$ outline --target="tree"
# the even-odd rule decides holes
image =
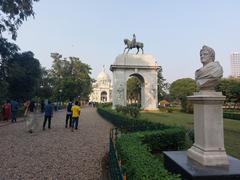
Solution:
[[[69,61],[65,58],[61,60],[62,56],[60,54],[56,53],[52,53],[51,56],[54,59],[52,67],[50,71],[50,75],[53,82],[53,91],[55,95],[55,99],[57,99],[61,96],[62,100],[66,100],[70,98],[74,98],[80,96],[82,100],[83,99],[88,99],[89,94],[90,94],[92,88],[91,83],[92,85],[92,80],[90,76],[91,72],[91,70],[90,66],[84,63],[82,63],[78,57],[69,57]],[[63,90],[60,93],[59,90]]]
[[[51,78],[50,77],[50,70],[46,70],[48,69],[42,67],[41,70],[41,78],[39,84],[38,92],[38,96],[42,99],[50,99],[52,97],[53,93],[52,86],[53,88],[53,82]]]
[[[23,21],[27,19],[29,16],[33,16],[34,18],[34,13],[33,8],[32,6],[34,1],[36,2],[40,0],[0,0],[0,37],[2,37],[2,33],[6,31],[10,32],[12,36],[12,39],[16,40],[18,27],[19,28],[22,25]]]
[[[17,45],[13,43],[8,42],[3,36],[4,31],[5,32],[10,32],[11,35],[13,40],[16,40],[17,36],[17,31],[20,26],[23,22],[25,20],[30,16],[34,16],[32,5],[34,1],[39,1],[37,0],[0,0],[0,54],[0,102],[7,94],[8,88],[8,84],[6,80],[7,73],[8,69],[7,64],[9,59],[13,57],[14,54],[18,52],[19,49]]]
[[[180,100],[182,108],[182,109],[184,112],[188,112],[191,111],[190,106],[192,106],[188,103],[187,98],[187,96],[192,95],[196,90],[196,84],[195,80],[194,80],[190,78],[181,78],[183,79],[179,79],[173,82],[170,87],[170,94],[174,99],[179,100]]]
[[[169,87],[169,83],[165,82],[167,80],[163,78],[162,72],[162,68],[161,66],[157,73],[157,77],[158,93],[158,101],[162,100],[162,98],[163,100],[165,96],[166,97],[168,93],[167,94]]]
[[[226,102],[230,102],[235,103],[235,105],[240,102],[240,79],[234,78],[226,78],[222,79],[216,88],[216,91],[222,91],[223,95],[226,96]]]
[[[6,39],[2,38],[0,38],[0,82],[0,102],[7,94],[7,92],[8,84],[6,80],[8,68],[7,64],[8,60],[14,56],[14,54],[16,54],[19,49],[18,46],[12,43],[9,43]]]
[[[141,82],[138,78],[133,76],[134,77],[130,77],[127,82],[127,97],[129,101],[130,99],[131,104],[134,99],[135,103],[137,100],[139,104],[140,103],[141,87]]]
[[[36,95],[38,87],[39,87],[39,83],[41,76],[41,72],[39,60],[38,60],[34,58],[34,54],[31,51],[25,52],[14,55],[14,57],[8,61],[8,75],[6,79],[8,84],[9,84],[8,91],[8,96],[11,98],[20,99],[18,100],[22,101],[28,98],[31,98]]]

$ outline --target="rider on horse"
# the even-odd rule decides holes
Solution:
[[[135,47],[136,43],[136,36],[137,35],[133,34],[132,44],[132,48]]]

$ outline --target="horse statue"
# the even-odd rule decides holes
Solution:
[[[144,44],[142,42],[138,42],[134,43],[130,40],[128,39],[124,39],[124,43],[126,46],[123,53],[125,53],[125,52],[127,48],[128,50],[126,53],[127,55],[129,51],[129,50],[134,48],[137,48],[137,53],[135,54],[138,54],[140,48],[142,50],[142,54],[144,54],[144,49],[143,51]]]

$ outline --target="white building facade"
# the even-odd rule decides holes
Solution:
[[[93,91],[90,95],[89,100],[91,102],[105,103],[106,102],[112,102],[112,88],[111,79],[109,75],[105,72],[105,70],[104,68],[97,77],[96,81],[97,82],[93,83]]]
[[[237,78],[239,78],[240,76],[240,54],[239,52],[236,52],[232,53],[230,57],[231,65],[231,76]]]

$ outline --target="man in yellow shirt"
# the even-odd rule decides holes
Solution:
[[[78,100],[77,102],[76,100],[75,105],[73,105],[71,109],[72,113],[72,123],[71,128],[72,126],[72,132],[75,126],[75,129],[78,129],[78,124],[80,113],[80,108]]]

